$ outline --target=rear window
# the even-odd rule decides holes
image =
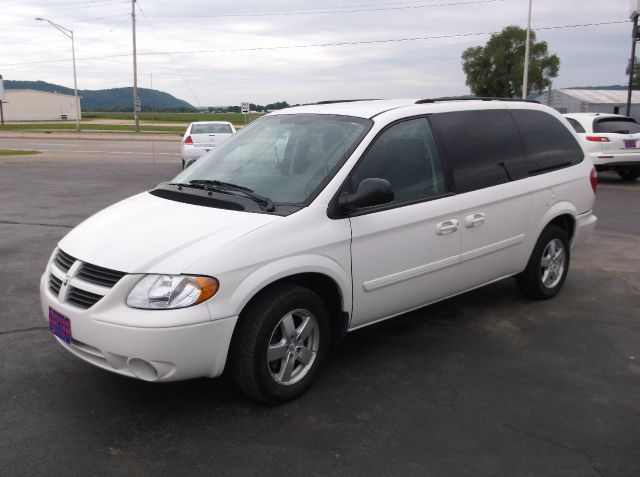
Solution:
[[[640,126],[633,118],[626,118],[609,117],[605,118],[599,118],[594,121],[594,133],[609,133],[632,134],[640,133]]]
[[[511,112],[521,134],[525,154],[528,160],[530,173],[535,174],[570,166],[581,162],[584,158],[584,153],[571,132],[555,117],[545,112],[534,110],[512,110]]]
[[[232,132],[231,126],[228,124],[193,124],[191,130],[191,134],[222,134],[226,133],[231,134]]]

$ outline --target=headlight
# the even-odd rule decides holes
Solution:
[[[215,278],[203,276],[169,275],[147,275],[138,282],[127,298],[127,305],[134,308],[149,309],[169,309],[182,308],[201,303],[212,297],[218,291],[219,283]]]

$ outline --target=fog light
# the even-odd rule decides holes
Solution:
[[[156,381],[158,378],[158,372],[156,368],[150,363],[144,360],[137,358],[130,358],[128,361],[128,367],[131,373],[138,378],[145,381]]]

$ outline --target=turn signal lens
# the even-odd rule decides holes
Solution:
[[[219,283],[215,278],[204,276],[166,275],[145,275],[134,287],[127,298],[127,305],[134,308],[149,309],[171,309],[182,308],[202,303],[215,295],[219,288]]]

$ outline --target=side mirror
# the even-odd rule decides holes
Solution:
[[[342,209],[350,210],[379,205],[394,201],[394,194],[392,190],[391,185],[387,180],[379,178],[366,178],[358,186],[357,191],[353,194],[344,193],[339,198],[339,204]]]

